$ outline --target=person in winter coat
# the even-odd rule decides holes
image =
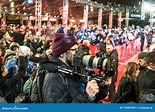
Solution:
[[[89,47],[90,45],[90,41],[88,40],[84,40],[81,47],[78,49],[81,49],[84,53],[86,55],[90,55],[90,51]]]
[[[102,53],[106,53],[106,37],[105,35],[102,39],[103,40],[99,43],[100,49],[100,50]]]
[[[149,86],[152,81],[155,80],[155,52],[151,52],[147,54],[146,58],[147,64],[148,62],[148,67],[143,70],[139,73],[138,78],[139,92],[141,93],[143,90],[148,89]]]
[[[16,41],[19,45],[23,45],[23,43],[25,35],[25,26],[23,24],[22,27],[21,25],[18,33],[18,31],[14,31],[12,37],[13,35],[13,39],[15,43]]]
[[[106,48],[107,56],[108,60],[107,65],[105,72],[105,75],[111,78],[111,82],[109,90],[109,97],[108,101],[109,99],[112,103],[114,100],[116,91],[115,84],[116,80],[117,82],[118,68],[118,54],[113,45],[111,41],[109,41],[111,40],[107,41]]]
[[[140,39],[141,45],[140,50],[143,51],[143,48],[145,40],[145,34],[143,30],[142,32],[140,32],[139,36],[140,34]]]
[[[147,43],[147,49],[150,50],[150,46],[152,42],[153,36],[153,34],[151,30],[150,33],[149,31],[146,37]]]
[[[9,72],[8,71],[8,75],[13,75],[17,72],[18,68],[18,64],[17,66],[18,62],[18,56],[15,55],[17,54],[13,55],[14,57],[8,61],[7,60],[6,67],[7,68]],[[29,58],[28,57],[30,53],[30,48],[26,46],[20,46],[21,50],[25,53],[26,57],[25,56],[26,59],[27,73],[28,76],[30,76],[33,70],[34,64],[33,66],[33,62],[29,61]],[[16,50],[12,51],[16,53],[18,51]]]
[[[133,62],[129,62],[126,66],[126,67],[122,75],[122,77],[120,81],[120,83],[116,94],[115,101],[113,102],[118,103],[127,103],[132,102],[136,103],[138,99],[137,100],[138,96],[136,93],[138,92],[136,92],[137,88],[136,84],[137,82],[137,77],[139,73],[139,67],[137,63]]]
[[[26,36],[24,40],[24,45],[29,47],[34,54],[38,53],[37,52],[38,46],[39,48],[38,43],[38,38],[36,38],[36,35],[30,34]]]
[[[77,75],[73,75],[65,74],[61,72],[57,71],[53,71],[52,73],[46,74],[43,85],[42,96],[43,94],[43,99],[44,103],[93,103],[96,97],[96,94],[99,93],[99,87],[96,81],[94,80],[88,81],[85,87]],[[63,68],[69,69],[73,68],[71,66],[71,58],[75,53],[78,48],[77,43],[74,37],[65,35],[61,33],[56,33],[52,44],[52,52],[55,59],[52,60],[56,63],[57,63],[57,65]]]
[[[26,73],[26,62],[24,53],[20,52],[22,51],[20,49],[18,52],[19,59],[18,64],[18,70],[15,75],[8,75],[7,76],[8,72],[5,66],[1,65],[0,66],[1,70],[0,68],[0,92],[1,90],[0,95],[0,97],[3,97],[6,101],[8,103],[14,103],[15,97],[16,97],[20,94],[19,93],[18,89],[16,85],[20,82],[22,78]]]

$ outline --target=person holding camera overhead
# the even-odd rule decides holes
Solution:
[[[54,72],[50,72],[50,73],[45,75],[45,79],[44,80],[42,94],[44,103],[93,103],[95,99],[96,94],[99,92],[99,87],[96,81],[94,80],[88,81],[85,87],[81,82],[80,78],[76,75],[65,74],[61,72],[57,71]],[[68,36],[64,34],[60,33],[56,33],[54,37],[53,36],[52,51],[54,57],[53,61],[58,64],[57,65],[67,69],[71,69],[71,57],[75,54],[78,49],[77,43],[74,37],[72,36]]]

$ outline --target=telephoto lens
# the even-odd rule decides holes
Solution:
[[[82,59],[82,64],[86,66],[87,67],[96,68],[100,69],[104,71],[106,68],[106,64],[108,59],[106,58],[97,57],[89,55],[85,55]]]

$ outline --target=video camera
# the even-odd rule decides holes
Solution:
[[[91,69],[95,68],[99,68],[97,69],[104,71],[105,75],[106,76],[110,77],[114,75],[115,74],[115,70],[114,69],[111,65],[110,59],[105,55],[100,55],[96,56],[86,55],[86,54],[83,50],[79,49],[72,58],[71,60],[73,68],[74,67],[80,67],[78,68],[85,66],[83,67],[89,68],[93,68]],[[101,56],[103,57],[100,57]]]

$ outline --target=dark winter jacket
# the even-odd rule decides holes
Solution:
[[[20,82],[23,76],[25,75],[26,71],[26,66],[25,68],[26,62],[25,57],[19,56],[18,66],[18,70],[15,75],[9,76],[8,75],[4,77],[3,78],[0,74],[0,88],[3,94],[3,95],[0,96],[5,97],[5,100],[9,103],[13,103],[16,96],[19,94],[18,89],[16,85]]]
[[[139,91],[140,92],[144,90],[148,89],[148,87],[149,87],[151,82],[154,80],[155,80],[155,71],[154,71],[150,69],[147,68],[143,70],[139,73],[138,77],[138,81]]]
[[[32,40],[28,39],[24,44],[24,45],[29,47],[31,50],[31,52],[32,50],[34,54],[37,53],[38,46],[38,42],[37,41],[39,40]]]
[[[13,34],[14,42],[16,42],[20,45],[23,45],[23,41],[24,41],[25,34],[23,34],[19,32],[14,32]]]
[[[46,74],[44,81],[43,88],[42,93],[43,91],[43,99],[45,103],[90,103],[93,101],[89,100],[89,99],[88,95],[83,88],[82,84],[77,79],[75,76],[73,76],[65,74],[58,72],[54,72],[56,73],[52,73]],[[59,64],[57,65],[63,66],[63,68],[69,67],[68,66],[64,64],[61,60],[57,59],[55,59],[53,60]],[[62,77],[64,78],[61,78]],[[62,80],[63,79],[65,80]]]
[[[120,82],[116,95],[115,99],[115,103],[124,103],[135,102],[136,104],[137,101],[137,97],[136,92],[137,94],[136,89],[136,83],[134,82],[129,81],[126,79],[122,79]]]
[[[144,33],[140,33],[140,38],[141,36],[140,42],[143,43],[145,42],[145,37]]]
[[[109,60],[106,68],[106,72],[108,70],[109,72],[108,68],[109,69],[113,68],[115,73],[114,74],[110,74],[111,77],[112,75],[112,82],[116,82],[117,81],[118,69],[118,54],[116,50],[113,50],[109,55],[108,53],[108,58]],[[109,62],[110,62],[110,63],[109,64]]]
[[[106,43],[104,43],[103,41],[99,43],[100,49],[101,52],[105,53],[106,51]]]
[[[140,64],[139,65],[139,71],[141,71],[145,69],[147,68],[145,67]]]
[[[90,54],[89,49],[90,48],[84,45],[83,44],[80,48],[84,53],[85,55],[89,55]]]

